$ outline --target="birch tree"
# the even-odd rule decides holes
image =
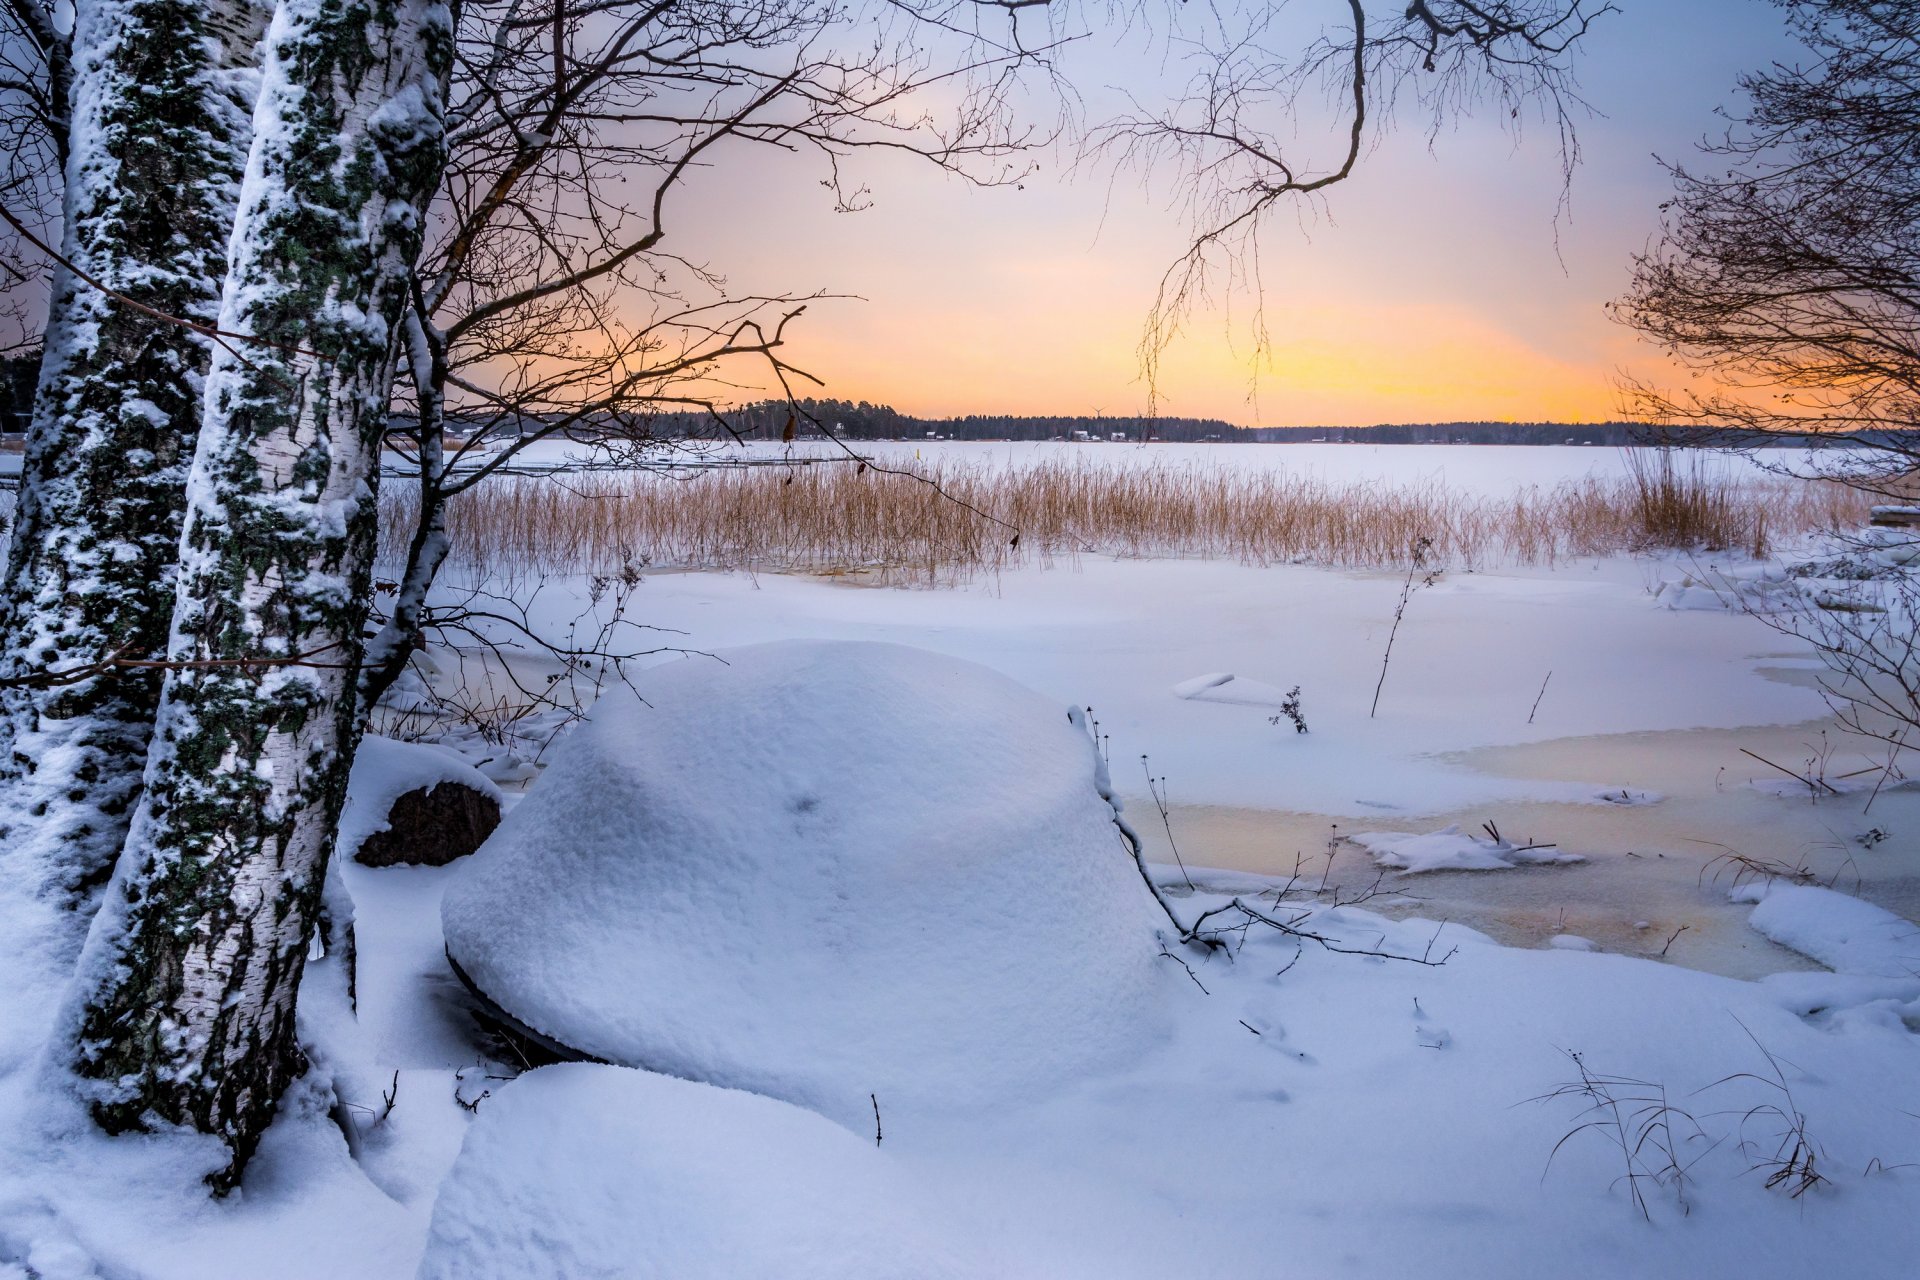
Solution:
[[[199,392],[211,349],[207,335],[176,320],[211,326],[216,316],[256,85],[256,48],[266,15],[255,0],[90,0],[77,8],[70,47],[46,10],[23,2],[15,8],[37,17],[51,94],[72,83],[67,111],[41,107],[47,133],[66,160],[62,267],[55,276],[42,367],[0,609],[0,680],[27,681],[50,672],[80,672],[122,651],[152,659],[164,650],[188,459],[199,424]],[[51,977],[71,964],[86,926],[86,911],[120,849],[143,769],[160,687],[153,674],[102,671],[64,684],[14,683],[0,690],[0,893],[34,901],[12,916],[44,927],[18,945],[36,950]],[[43,1028],[11,1028],[24,1037]]]
[[[369,599],[378,455],[395,363],[395,338],[444,154],[443,97],[451,60],[451,12],[444,0],[279,0],[271,27],[218,327],[237,336],[217,349],[207,380],[205,415],[191,469],[167,668],[143,795],[82,967],[77,1062],[96,1120],[110,1132],[183,1124],[224,1139],[235,1159],[217,1187],[235,1179],[302,1060],[294,1035],[294,1007],[357,732],[353,686]]]

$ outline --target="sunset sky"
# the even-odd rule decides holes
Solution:
[[[1499,119],[1470,118],[1432,143],[1416,127],[1387,134],[1349,182],[1332,190],[1323,213],[1273,218],[1262,241],[1271,360],[1255,368],[1248,321],[1255,300],[1244,291],[1193,320],[1164,363],[1161,412],[1268,425],[1479,419],[1601,419],[1619,416],[1613,380],[1622,370],[1662,377],[1662,360],[1602,312],[1626,282],[1629,256],[1653,234],[1668,184],[1652,155],[1688,158],[1743,70],[1792,53],[1775,7],[1762,0],[1617,0],[1623,11],[1596,24],[1579,65],[1580,85],[1596,114],[1579,122],[1583,159],[1562,214],[1558,150],[1537,126],[1515,139]],[[859,295],[812,306],[789,354],[828,384],[818,394],[886,402],[913,414],[1141,412],[1147,399],[1135,348],[1161,272],[1184,244],[1171,177],[1111,176],[1098,168],[1066,176],[1063,154],[1049,152],[1023,190],[979,190],[905,161],[862,162],[857,178],[873,188],[874,207],[858,214],[833,213],[814,166],[797,160],[720,171],[690,191],[684,250],[722,264],[735,287]],[[1119,48],[1081,48],[1068,63],[1094,117],[1119,103],[1113,84],[1136,81],[1142,58],[1139,39]],[[1301,15],[1337,17],[1346,7],[1326,0],[1296,0]]]

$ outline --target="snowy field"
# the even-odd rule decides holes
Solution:
[[[1714,567],[1674,555],[1438,576],[1086,557],[945,591],[875,588],[800,576],[657,572],[637,585],[627,608],[668,646],[558,740],[442,736],[508,789],[509,819],[482,853],[443,868],[341,866],[356,918],[358,1014],[347,1013],[339,955],[312,964],[301,1012],[314,1061],[234,1198],[204,1201],[190,1143],[98,1137],[17,1057],[0,1080],[0,1278],[705,1277],[1698,1277],[1911,1275],[1920,1229],[1920,795],[1893,778],[1868,800],[1883,753],[1837,732],[1807,646],[1714,601]],[[962,445],[878,447],[1020,462],[1049,450],[1323,469],[1329,477],[1503,488],[1619,472],[1617,450],[1486,447]],[[419,746],[375,749],[355,772],[351,840],[402,782],[468,767]],[[449,958],[509,1016],[605,1063],[527,1067],[504,1041],[481,1033]],[[557,579],[534,600],[538,622],[557,635],[591,606],[589,583]],[[1102,793],[1143,843],[1165,911],[1138,875]],[[1756,878],[1728,853],[1807,872]],[[421,680],[443,686],[459,667],[443,650]],[[1835,779],[1819,797],[1780,767]],[[1180,937],[1213,910],[1213,945]]]

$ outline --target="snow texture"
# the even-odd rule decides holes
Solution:
[[[1041,1091],[1136,1048],[1163,1023],[1166,973],[1154,970],[1154,905],[1117,837],[1111,807],[1097,794],[1088,739],[1071,727],[1066,709],[978,665],[917,650],[870,643],[784,642],[649,669],[638,682],[645,703],[625,692],[606,697],[448,891],[442,911],[449,954],[482,991],[531,1028],[594,1057],[784,1098],[859,1128],[871,1124],[871,1092],[886,1106],[963,1106]]]
[[[1697,567],[1675,579],[1664,579],[1653,592],[1661,607],[1674,611],[1728,611],[1762,614],[1792,611],[1806,607],[1809,597],[1800,585],[1777,566],[1759,566],[1732,570]]]
[[[1840,974],[1879,978],[1913,978],[1920,975],[1920,926],[1858,898],[1819,886],[1755,883],[1735,891],[1734,899],[1757,902],[1749,921],[1754,929],[1773,941],[1809,957]]]
[[[913,1195],[909,1173],[867,1137],[857,1137],[810,1112],[761,1096],[618,1067],[568,1063],[528,1073],[485,1101],[435,1206],[419,1280],[730,1280],[752,1276],[794,1280],[936,1280],[1004,1272],[960,1264],[960,1252]]]
[[[1526,865],[1563,865],[1585,861],[1581,855],[1563,852],[1553,847],[1527,848],[1503,839],[1498,840],[1469,835],[1453,824],[1437,831],[1423,834],[1372,832],[1354,834],[1352,841],[1368,851],[1380,866],[1401,869],[1408,874],[1445,870],[1500,870]]]
[[[1171,690],[1175,697],[1187,700],[1276,708],[1282,707],[1288,699],[1287,693],[1272,685],[1261,681],[1242,678],[1229,673],[1210,673],[1177,683]]]
[[[407,793],[451,782],[485,794],[504,806],[505,796],[489,777],[448,749],[428,744],[402,742],[369,734],[363,737],[354,758],[349,785],[349,797],[341,817],[334,859],[350,860],[367,838],[388,828],[387,818],[395,801]]]

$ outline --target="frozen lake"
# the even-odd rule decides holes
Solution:
[[[1309,475],[1331,483],[1440,484],[1480,493],[1499,493],[1530,485],[1549,487],[1567,481],[1625,476],[1628,470],[1627,450],[1594,447],[1323,444],[1239,444],[910,441],[847,442],[850,448],[883,459],[1019,468],[1045,464],[1114,467],[1228,468]],[[828,457],[840,449],[826,442],[810,441],[791,446],[796,454]],[[747,448],[758,454],[778,453],[780,448],[753,444]],[[1715,464],[1745,468],[1747,464],[1715,458]]]
[[[1499,495],[1530,486],[1545,488],[1588,479],[1615,480],[1629,475],[1632,456],[1656,450],[1566,446],[1302,444],[1216,444],[1088,442],[885,441],[811,439],[791,443],[706,444],[712,458],[761,461],[847,457],[850,452],[889,465],[910,464],[1018,469],[1046,465],[1109,468],[1230,469],[1296,474],[1339,485],[1374,482],[1388,486],[1438,485],[1477,495]],[[1757,468],[1741,457],[1691,450],[1682,459],[1730,475],[1756,475]],[[528,462],[549,464],[588,455],[580,445],[543,442],[524,451]]]

